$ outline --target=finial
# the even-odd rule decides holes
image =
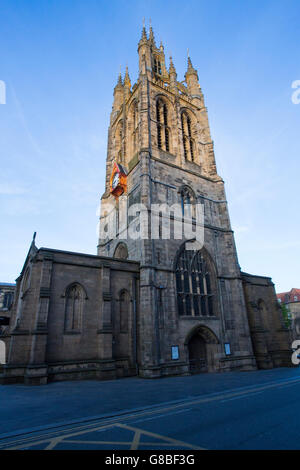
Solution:
[[[32,242],[35,243],[36,236],[37,232],[34,232],[33,237],[33,238]]]
[[[176,74],[176,70],[174,65],[173,63],[172,56],[171,55],[169,59],[170,61],[169,73],[171,74]]]
[[[153,32],[151,21],[151,18],[150,21],[149,36],[149,41],[153,43],[155,45],[154,33]]]
[[[147,41],[147,35],[145,25],[145,17],[143,17],[143,25],[141,39],[139,43],[139,45],[142,41],[142,43],[146,41]]]
[[[189,48],[187,48],[187,57],[189,58],[190,57],[189,54]]]
[[[122,85],[122,77],[121,70],[121,66],[120,64],[118,79],[118,83],[121,83]]]
[[[115,88],[123,87],[122,77],[121,72],[121,66],[120,64],[120,68],[118,76],[117,85],[116,84]]]
[[[126,70],[124,80],[124,86],[129,86],[127,87],[131,88],[131,84],[128,70],[128,65],[126,65]]]
[[[196,75],[198,79],[198,74],[196,69],[193,67],[190,56],[188,54],[188,65],[187,69],[186,76],[192,75]]]
[[[196,72],[196,71],[193,66],[191,60],[190,56],[188,56],[188,71],[192,72]]]

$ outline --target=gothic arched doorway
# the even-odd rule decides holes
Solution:
[[[207,359],[206,344],[203,338],[199,334],[195,334],[190,340],[188,344],[189,359],[190,371],[192,373],[207,372]]]
[[[202,325],[192,329],[192,330],[189,334],[185,343],[187,347],[189,366],[190,372],[193,373],[209,372],[218,369],[217,365],[215,361],[216,354],[218,351],[219,346],[219,342],[217,337],[214,332],[205,326]]]

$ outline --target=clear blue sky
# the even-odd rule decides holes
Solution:
[[[37,231],[37,245],[95,254],[97,241],[97,207],[104,184],[107,131],[114,87],[121,63],[123,68],[128,64],[132,82],[136,81],[138,64],[137,45],[140,38],[143,18],[151,19],[157,41],[163,41],[167,58],[172,53],[179,80],[183,80],[186,67],[186,51],[189,47],[193,65],[197,68],[209,115],[212,136],[214,140],[218,171],[224,180],[241,268],[250,273],[272,276],[278,292],[300,286],[299,272],[300,232],[299,211],[300,140],[299,136],[300,106],[292,103],[292,81],[300,80],[299,37],[300,1],[212,0],[147,0],[107,1],[93,0],[0,0],[1,42],[0,79],[7,84],[7,103],[0,106],[1,175],[0,180],[0,281],[13,282],[20,272],[34,231]]]

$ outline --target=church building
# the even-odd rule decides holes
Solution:
[[[217,371],[251,370],[292,365],[289,332],[283,321],[271,278],[240,272],[233,231],[231,227],[223,180],[217,171],[207,112],[197,73],[189,56],[184,81],[178,81],[175,66],[171,57],[167,68],[163,44],[157,46],[151,26],[148,34],[144,26],[138,46],[139,72],[137,82],[132,86],[127,68],[124,79],[120,75],[114,90],[114,97],[108,132],[105,191],[101,200],[100,231],[97,256],[48,248],[37,248],[34,237],[17,283],[9,325],[1,339],[6,343],[6,364],[0,367],[0,383],[44,384],[51,381],[78,379],[110,379],[136,375],[147,378]],[[175,229],[184,219],[189,221],[193,233],[178,236]],[[202,243],[192,234],[202,233]]]

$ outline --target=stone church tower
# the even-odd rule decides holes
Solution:
[[[189,57],[184,81],[178,81],[172,57],[167,70],[163,45],[157,47],[152,29],[148,36],[144,27],[138,46],[139,72],[137,81],[132,87],[127,68],[124,81],[120,75],[116,85],[108,135],[105,191],[101,200],[100,235],[97,256],[36,246],[34,237],[17,282],[15,297],[10,316],[10,325],[1,336],[6,348],[6,364],[0,366],[0,383],[44,384],[50,381],[88,378],[107,379],[132,375],[151,377],[212,371],[249,370],[291,365],[291,357],[289,332],[283,323],[271,278],[241,272],[230,222],[223,181],[217,171],[206,109],[197,74]],[[181,223],[187,219],[193,230],[183,234]]]
[[[114,91],[114,99],[108,135],[108,148],[106,168],[106,190],[102,198],[102,227],[106,225],[107,204],[118,206],[122,202],[110,193],[110,181],[114,162],[120,163],[127,171],[127,211],[133,203],[142,203],[146,208],[144,216],[150,220],[154,204],[190,204],[192,212],[194,204],[202,204],[204,211],[204,248],[197,253],[186,249],[184,240],[154,238],[149,228],[147,239],[122,239],[122,231],[118,232],[116,237],[101,237],[97,254],[112,257],[123,257],[140,262],[140,320],[139,329],[140,373],[146,376],[155,376],[163,373],[186,372],[187,355],[191,356],[195,367],[210,370],[235,367],[252,368],[256,367],[251,341],[241,275],[238,263],[233,233],[231,229],[223,181],[217,172],[207,113],[197,74],[189,56],[184,82],[179,82],[172,57],[167,68],[163,45],[157,46],[152,27],[148,38],[144,27],[138,46],[139,64],[139,75],[136,84],[132,88],[127,68],[123,82],[120,75]],[[179,361],[172,363],[172,346],[178,346]],[[138,217],[127,217],[128,226],[137,224]],[[163,227],[168,214],[160,212],[160,222]],[[188,343],[194,334],[195,338],[188,352]]]

